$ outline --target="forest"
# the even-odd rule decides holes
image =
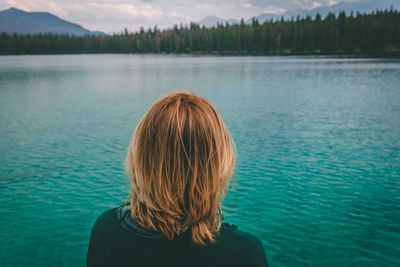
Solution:
[[[251,24],[245,24],[243,18],[239,24],[219,24],[214,27],[208,28],[192,22],[188,25],[175,25],[171,28],[163,30],[156,28],[142,29],[132,34],[126,29],[119,34],[96,36],[77,36],[42,34],[36,35],[8,35],[4,33],[0,35],[0,54],[5,55],[32,54],[67,54],[90,53],[168,53],[211,54],[286,55],[349,54],[354,55],[377,55],[400,56],[400,12],[396,10],[386,10],[368,14],[354,14],[346,15],[345,11],[337,15],[331,13],[324,18],[319,15],[313,17],[272,20],[261,23],[254,18]]]

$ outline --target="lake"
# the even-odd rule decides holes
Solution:
[[[95,219],[104,211],[126,201],[129,191],[128,177],[124,170],[124,158],[134,129],[143,114],[161,96],[175,89],[187,89],[207,98],[216,106],[231,133],[237,148],[237,165],[230,190],[223,206],[224,219],[262,239],[270,266],[400,266],[400,60],[321,57],[243,57],[152,55],[62,55],[58,56],[5,56],[0,58],[0,266],[85,266],[90,231]]]

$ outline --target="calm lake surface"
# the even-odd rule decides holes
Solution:
[[[160,96],[177,89],[188,89],[211,100],[220,112],[236,143],[238,159],[234,180],[223,206],[224,219],[259,237],[263,242],[271,266],[400,266],[400,60],[308,57],[239,57],[124,55],[69,55],[65,56],[0,56],[0,266],[84,266],[91,226],[102,212],[123,203],[128,196],[129,184],[123,163],[133,130],[143,114]]]

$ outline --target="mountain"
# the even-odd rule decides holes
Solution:
[[[265,13],[267,14],[262,14],[248,19],[248,20],[245,21],[246,24],[251,24],[253,19],[254,18],[258,19],[259,22],[262,23],[265,21],[276,20],[280,19],[282,16],[282,14],[273,14]]]
[[[77,24],[72,23],[59,18],[58,17],[46,12],[27,12],[14,8],[10,8],[6,10],[0,11],[0,33],[4,33],[13,34],[13,33],[25,35],[26,34],[44,34],[48,33],[55,34],[64,34],[80,36],[85,35],[103,35],[103,32],[90,31]]]
[[[323,17],[327,16],[330,13],[338,14],[343,10],[348,16],[352,13],[355,14],[358,12],[362,14],[369,14],[375,11],[380,10],[389,10],[393,7],[395,9],[400,10],[400,0],[357,0],[359,1],[347,2],[341,2],[334,5],[328,6],[323,6],[310,10],[303,10],[289,11],[283,14],[284,18],[289,19],[297,16],[304,17],[308,16],[315,17],[318,13]]]
[[[206,16],[206,17],[202,19],[199,23],[201,25],[205,25],[203,26],[210,27],[215,26],[219,23],[220,24],[225,24],[227,23],[232,24],[236,24],[240,23],[240,21],[236,19],[224,19],[214,16]]]
[[[355,14],[358,12],[362,14],[364,13],[369,14],[375,11],[380,10],[382,11],[386,9],[387,10],[393,9],[400,10],[400,0],[357,0],[359,1],[345,2],[341,2],[334,5],[318,7],[310,10],[304,9],[300,9],[292,11],[288,11],[284,13],[279,15],[269,14],[262,14],[254,17],[261,23],[267,20],[274,19],[280,19],[282,16],[286,19],[296,18],[297,16],[304,17],[309,16],[314,17],[319,13],[322,17],[326,17],[330,13],[338,14],[343,10],[348,16],[352,13]],[[245,22],[250,24],[252,19],[251,18]]]
[[[378,10],[390,10],[393,6],[393,9],[400,10],[400,0],[357,0],[359,1],[345,2],[341,2],[334,5],[318,7],[310,10],[306,9],[299,9],[290,11],[280,14],[271,14],[267,13],[254,16],[261,23],[271,20],[276,20],[282,18],[289,20],[298,16],[303,17],[309,16],[314,17],[319,14],[324,17],[331,13],[340,14],[338,13],[344,10],[348,16],[353,12],[353,14],[360,13],[366,13],[368,14]],[[203,18],[199,23],[208,27],[216,26],[217,22],[224,23],[228,22],[232,24],[239,23],[241,20],[234,19],[226,20],[218,17],[212,16]],[[245,23],[251,24],[253,17],[246,20]]]

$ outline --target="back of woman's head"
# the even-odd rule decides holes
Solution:
[[[225,196],[228,182],[233,173],[235,161],[233,143],[225,126],[214,106],[207,100],[189,93],[181,92],[173,92],[157,101],[148,111],[140,121],[134,133],[126,160],[127,169],[130,176],[132,191],[130,197],[132,215],[140,226],[162,232],[169,240],[186,231],[190,231],[194,244],[204,244],[213,242],[221,224],[220,200]]]

